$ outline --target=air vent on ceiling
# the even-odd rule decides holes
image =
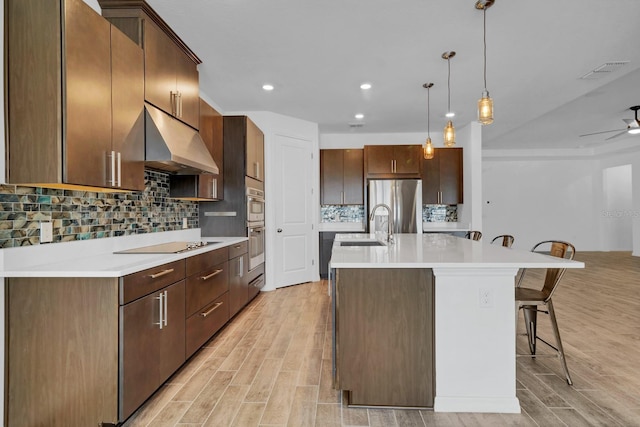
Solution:
[[[606,76],[611,73],[616,71],[630,62],[628,61],[611,61],[603,64],[590,71],[584,75],[579,78],[582,79],[597,79]]]
[[[353,123],[353,122],[348,124],[350,128],[362,128],[364,125],[365,124],[361,122]]]

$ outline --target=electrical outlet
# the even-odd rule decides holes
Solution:
[[[53,240],[53,235],[52,222],[41,222],[40,225],[40,243],[45,243],[54,241]]]
[[[184,217],[182,221],[182,227],[183,229],[187,229],[188,227],[188,218],[186,217]]]
[[[484,308],[488,308],[492,307],[493,296],[492,295],[492,291],[488,289],[480,289],[479,294],[479,307]]]

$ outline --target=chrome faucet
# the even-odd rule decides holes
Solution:
[[[387,209],[388,213],[388,219],[387,223],[388,227],[387,236],[387,241],[390,245],[394,242],[393,231],[393,214],[391,209],[388,205],[380,203],[376,205],[372,208],[369,220],[374,221],[375,213],[378,207],[382,207]]]

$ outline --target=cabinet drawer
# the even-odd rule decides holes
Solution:
[[[228,258],[228,248],[225,247],[190,257],[186,259],[186,275],[189,276],[210,268],[218,264],[225,262]]]
[[[176,282],[185,278],[185,263],[183,259],[175,262],[165,264],[125,276],[120,278],[120,284],[121,288],[120,297],[120,304],[122,305]]]
[[[188,317],[211,302],[229,289],[228,280],[228,264],[225,260],[223,263],[214,266],[199,273],[188,277],[186,287],[186,316]]]
[[[235,258],[243,254],[248,252],[248,241],[244,241],[239,243],[229,246],[229,253],[228,258],[231,259]]]
[[[190,357],[196,351],[224,325],[229,320],[229,314],[228,293],[226,292],[210,304],[186,319],[186,358]]]

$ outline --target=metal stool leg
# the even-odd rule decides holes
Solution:
[[[536,341],[537,312],[537,306],[525,305],[527,306],[523,306],[523,310],[528,341],[530,352],[532,355],[536,355]]]
[[[562,344],[555,314],[553,307],[552,301],[550,299],[547,303],[551,320],[553,330],[557,346],[559,356],[561,360],[562,366],[565,373],[567,382],[569,385],[573,385],[567,366]]]

